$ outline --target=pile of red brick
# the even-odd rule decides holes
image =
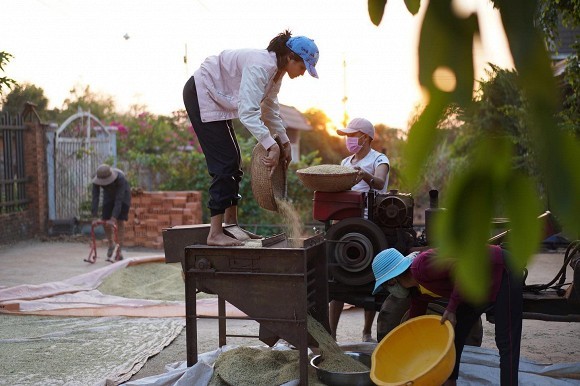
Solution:
[[[201,192],[195,191],[161,191],[157,192],[139,191],[133,191],[129,218],[126,224],[124,243],[126,247],[139,246],[150,248],[163,249],[162,230],[166,228],[177,225],[201,224],[202,220]]]

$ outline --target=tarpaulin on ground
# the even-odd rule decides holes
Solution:
[[[125,383],[124,386],[207,386],[213,374],[213,364],[221,352],[236,347],[234,346],[225,346],[217,350],[198,355],[198,363],[188,368],[186,362],[176,362],[166,366],[167,373],[136,380]],[[494,386],[500,384],[499,371],[499,356],[495,350],[479,347],[465,346],[461,360],[460,373],[457,385],[465,385]],[[580,385],[580,363],[540,364],[523,359],[520,362],[519,383],[528,386],[563,386]],[[346,351],[357,351],[371,353],[376,344],[361,343],[359,344],[345,344],[340,346]],[[296,386],[300,383],[296,380],[287,383],[282,386]],[[271,349],[288,349],[281,345],[277,345]]]
[[[82,316],[98,317],[103,316],[165,317],[185,317],[185,302],[129,298],[102,293],[97,289],[107,277],[122,269],[134,265],[164,261],[163,256],[129,258],[90,272],[61,281],[45,283],[38,285],[22,285],[0,289],[0,313],[39,315]],[[217,298],[197,299],[197,315],[217,316]],[[244,314],[230,304],[226,304],[226,315],[231,316],[243,316]]]
[[[72,318],[37,316],[9,315],[0,315],[0,384],[9,385],[40,385],[97,386],[114,385],[129,380],[144,364],[149,357],[156,354],[173,341],[182,330],[185,324],[184,318],[128,318],[124,317]]]

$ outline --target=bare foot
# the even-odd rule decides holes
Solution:
[[[239,246],[243,245],[243,242],[228,236],[222,233],[219,233],[215,235],[208,235],[207,241],[207,245],[210,246]]]

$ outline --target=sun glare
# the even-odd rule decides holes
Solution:
[[[51,108],[60,107],[74,85],[85,85],[114,99],[119,110],[124,112],[136,103],[147,106],[151,113],[166,115],[183,108],[182,87],[205,57],[229,48],[264,48],[271,38],[285,29],[290,29],[294,35],[305,35],[313,38],[320,48],[320,59],[317,67],[320,78],[285,79],[279,95],[280,103],[305,111],[311,108],[321,109],[332,121],[327,130],[332,134],[343,125],[345,111],[350,118],[363,117],[374,123],[405,130],[422,97],[418,79],[417,48],[420,27],[425,5],[415,17],[408,12],[403,1],[387,2],[382,22],[378,27],[371,23],[365,3],[346,1],[333,2],[300,0],[285,12],[283,25],[279,21],[278,9],[268,6],[257,6],[250,20],[256,28],[213,31],[221,24],[238,22],[248,6],[240,1],[191,2],[182,1],[169,8],[163,1],[153,0],[136,8],[130,0],[116,0],[114,9],[88,1],[80,1],[71,7],[72,0],[43,2],[9,1],[2,3],[5,14],[27,14],[25,19],[10,18],[0,25],[3,49],[15,56],[4,69],[7,75],[20,83],[32,83],[44,89]],[[470,4],[459,12],[478,12],[481,32],[481,45],[476,45],[476,77],[488,62],[508,67],[512,59],[506,59],[507,44],[497,11],[485,0],[454,0],[454,4]],[[455,75],[444,68],[434,76],[439,88],[446,90],[454,89]],[[312,15],[324,14],[325,18],[304,16],[304,8]],[[105,19],[118,28],[102,28]],[[43,25],[42,35],[34,28],[39,22]],[[38,66],[38,56],[43,58],[43,66]],[[128,12],[135,17],[126,19]]]

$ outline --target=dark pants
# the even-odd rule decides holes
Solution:
[[[109,201],[103,203],[102,210],[102,214],[101,216],[102,220],[107,220],[111,219],[113,211],[115,205],[115,201]],[[121,203],[121,210],[118,216],[117,220],[123,221],[127,221],[130,208],[130,205],[125,203]]]
[[[185,107],[206,159],[207,168],[212,180],[209,190],[209,199],[208,206],[212,217],[219,214],[223,214],[227,208],[237,205],[240,198],[239,191],[239,184],[243,175],[241,167],[241,152],[233,129],[232,120],[209,122],[202,122],[194,77],[191,77],[184,86],[183,95]]]
[[[473,325],[489,307],[493,307],[495,323],[495,338],[500,357],[500,377],[502,386],[509,385],[518,386],[518,378],[522,324],[523,303],[522,294],[522,280],[507,271],[507,266],[503,273],[501,285],[495,302],[485,307],[476,308],[464,303],[459,306],[456,313],[457,323],[455,329],[456,364],[450,379],[458,379],[460,358],[468,335]]]

